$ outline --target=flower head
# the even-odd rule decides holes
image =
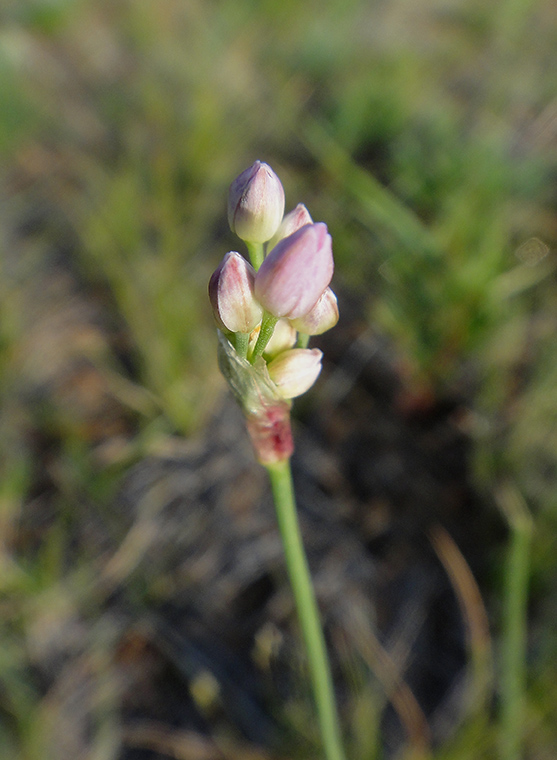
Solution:
[[[324,223],[305,225],[289,236],[280,241],[266,257],[256,275],[254,292],[257,299],[268,312],[275,316],[293,319],[306,315],[315,305],[331,281],[334,268],[332,249],[332,240]]]
[[[233,232],[245,241],[252,243],[263,243],[269,240],[277,230],[283,217],[285,201],[284,192],[281,182],[269,165],[257,160],[253,165],[240,174],[232,183],[229,190],[228,213],[229,224]]]
[[[218,268],[214,272],[210,280],[208,289],[215,319],[220,329],[232,332],[249,333],[258,325],[262,317],[262,307],[256,300],[254,296],[254,268],[238,253],[233,251],[226,254]]]

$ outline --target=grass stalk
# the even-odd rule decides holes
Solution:
[[[500,725],[501,732],[500,751],[501,760],[520,760],[523,756],[523,746],[526,700],[526,663],[528,586],[530,566],[530,552],[533,527],[532,519],[526,504],[518,491],[507,485],[498,495],[499,505],[507,521],[510,531],[510,536],[505,577],[501,683],[501,702]]]
[[[284,548],[287,568],[294,597],[299,621],[306,650],[312,687],[325,756],[329,760],[345,760],[329,662],[317,605],[298,521],[290,464],[288,459],[265,467],[269,473],[280,533]]]

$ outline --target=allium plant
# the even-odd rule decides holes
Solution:
[[[299,528],[290,466],[293,444],[290,418],[291,400],[309,390],[321,372],[321,350],[307,348],[309,336],[321,334],[335,325],[339,316],[336,297],[329,286],[334,268],[331,238],[324,223],[315,223],[302,203],[284,217],[284,190],[278,177],[267,164],[257,161],[232,183],[229,194],[228,216],[231,229],[246,243],[251,263],[235,251],[227,253],[209,281],[209,295],[219,333],[218,355],[220,368],[244,414],[256,457],[269,474],[286,561],[308,659],[308,665],[326,760],[344,760],[344,756],[329,664],[317,606]]]

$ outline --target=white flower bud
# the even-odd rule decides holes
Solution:
[[[299,332],[309,335],[317,335],[322,334],[336,325],[339,318],[339,313],[337,299],[331,288],[327,288],[311,311],[299,318],[290,320],[290,324]]]
[[[265,348],[264,353],[265,358],[269,358],[278,355],[278,354],[291,348],[295,345],[297,337],[297,332],[287,319],[279,319],[275,326],[273,333]]]
[[[253,165],[240,174],[229,187],[228,218],[231,230],[243,240],[252,243],[265,243],[275,234],[283,217],[285,201],[284,190],[278,177],[266,163],[256,161]]]
[[[276,356],[267,366],[270,377],[276,385],[281,396],[287,400],[303,394],[314,384],[321,370],[322,352],[318,349],[290,349]]]

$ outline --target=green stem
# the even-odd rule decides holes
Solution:
[[[319,618],[319,614],[302,540],[297,516],[290,464],[288,459],[266,467],[270,478],[280,532],[284,549],[286,562],[308,659],[309,670],[326,760],[344,760],[344,755],[330,667],[327,655],[324,637]]]
[[[248,357],[247,356],[249,344],[249,334],[241,333],[236,333],[234,336],[234,345],[236,350],[238,354],[244,358]]]
[[[259,335],[252,354],[249,361],[253,364],[257,357],[263,354],[265,348],[273,333],[276,324],[278,320],[278,318],[266,312],[264,312],[262,323]]]
[[[304,349],[308,347],[309,341],[310,336],[306,334],[302,333],[299,333],[297,339],[296,344],[296,348],[300,348]]]
[[[264,244],[258,243],[253,243],[245,242],[248,249],[248,253],[253,267],[257,271],[261,265],[265,257]]]
[[[532,519],[526,504],[516,489],[507,486],[499,495],[499,504],[507,520],[510,530],[510,538],[505,581],[501,684],[501,760],[521,760],[525,718],[524,714],[526,681],[527,613],[529,572],[530,568],[530,550],[533,526]]]

